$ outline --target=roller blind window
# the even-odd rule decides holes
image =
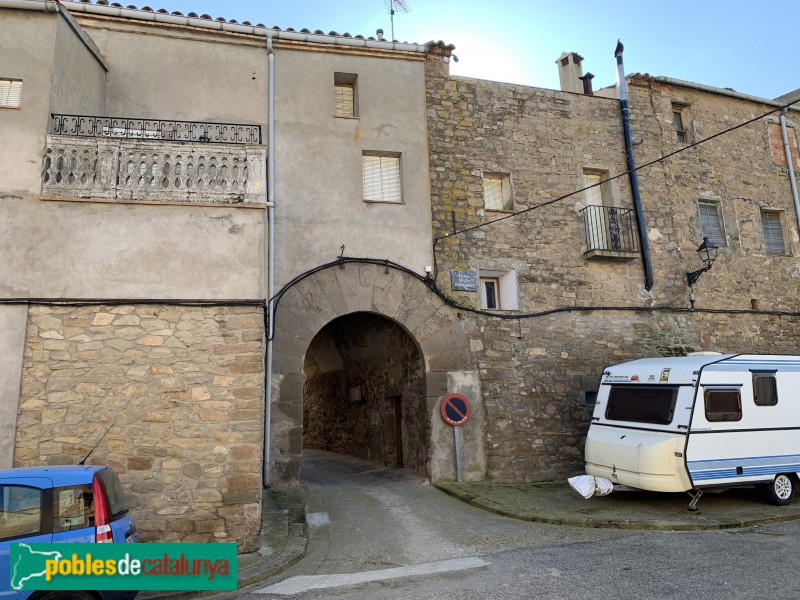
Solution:
[[[718,247],[725,246],[726,242],[721,220],[718,203],[702,201],[699,204],[699,209],[702,232],[704,237],[706,237]]]
[[[22,80],[0,79],[0,107],[7,108],[20,108],[21,102],[21,96]]]
[[[363,154],[363,178],[364,200],[374,202],[388,202],[399,203],[403,201],[402,194],[400,163],[400,156],[382,156]]]
[[[772,212],[762,211],[761,215],[766,253],[771,254],[784,254],[786,253],[781,220],[780,213],[776,212]]]

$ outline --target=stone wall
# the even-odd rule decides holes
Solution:
[[[426,473],[431,435],[424,391],[424,370],[420,352],[411,338],[402,328],[385,318],[365,313],[358,313],[335,320],[316,336],[306,355],[304,374],[304,447],[317,448],[350,455],[388,465],[402,465]],[[400,402],[402,458],[398,454],[396,411],[395,402]],[[359,389],[360,399],[350,398],[353,388]]]
[[[263,311],[256,307],[188,307],[153,305],[79,307],[31,307],[29,312],[14,460],[15,466],[77,463],[88,456],[87,464],[110,465],[119,473],[141,541],[186,542],[236,541],[242,551],[254,549],[260,523],[261,457],[263,422]]]
[[[652,290],[645,290],[642,260],[637,253],[625,260],[591,257],[582,210],[588,203],[583,175],[603,173],[602,205],[633,208],[618,100],[449,76],[439,57],[431,56],[426,67],[433,224],[439,289],[462,307],[461,317],[480,376],[486,415],[487,474],[494,480],[527,481],[582,469],[582,447],[591,412],[586,393],[595,391],[603,366],[641,357],[682,354],[693,350],[736,351],[792,354],[800,352],[800,268],[797,223],[789,190],[788,173],[771,150],[769,129],[775,114],[640,171],[639,184],[655,280]],[[769,111],[773,106],[668,84],[643,75],[630,78],[631,123],[637,161],[640,165]],[[498,319],[469,312],[480,307],[479,294],[451,289],[450,270],[515,274],[517,309],[500,311],[507,316],[522,314],[524,318]],[[697,307],[722,313],[690,312],[686,274],[703,266],[694,250],[702,240],[698,200],[719,201],[726,241],[713,268],[696,283]],[[484,207],[483,173],[508,176],[514,211],[523,213],[486,226],[456,233],[511,214]],[[766,253],[760,220],[763,208],[780,212],[787,252],[780,255]],[[685,113],[689,142],[678,142],[672,112],[678,105]],[[797,113],[789,114],[790,124],[797,124]],[[783,318],[769,311],[787,312]]]

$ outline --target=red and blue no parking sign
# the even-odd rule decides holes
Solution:
[[[471,408],[469,402],[465,396],[455,393],[451,393],[444,397],[440,407],[442,418],[449,424],[455,426],[463,425],[467,422],[471,415]]]

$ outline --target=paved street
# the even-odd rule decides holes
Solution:
[[[791,574],[800,567],[800,522],[732,530],[673,533],[557,526],[512,520],[476,509],[437,491],[409,473],[327,453],[304,451],[303,480],[308,489],[309,543],[306,558],[274,580],[236,594],[240,598],[263,600],[270,598],[407,598],[432,599],[539,598],[726,598],[796,597]]]

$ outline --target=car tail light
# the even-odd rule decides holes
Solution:
[[[95,512],[96,542],[101,543],[113,542],[113,535],[109,521],[109,514],[107,500],[101,483],[98,477],[93,477],[93,492]]]

